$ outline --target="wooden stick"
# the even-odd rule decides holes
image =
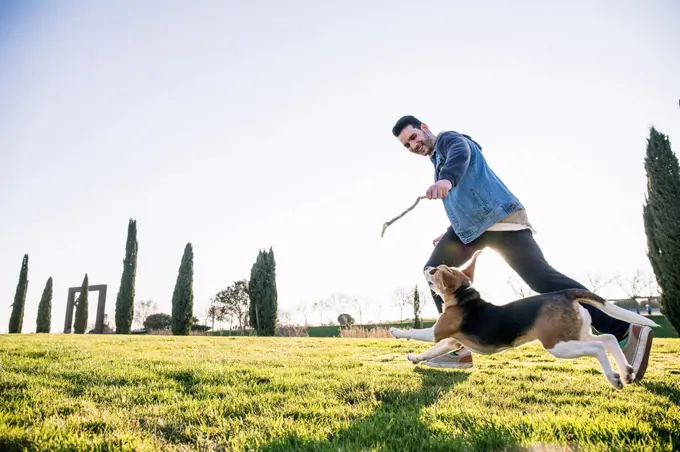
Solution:
[[[421,199],[424,199],[428,197],[426,196],[419,196],[413,205],[399,215],[387,222],[383,224],[382,232],[381,233],[381,237],[383,237],[385,232],[386,228],[409,212],[409,211],[413,210]]]

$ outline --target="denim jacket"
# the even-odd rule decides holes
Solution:
[[[517,198],[496,175],[487,164],[481,152],[481,146],[468,136],[454,131],[447,131],[439,134],[436,139],[433,153],[430,158],[435,168],[435,182],[444,179],[451,181],[452,188],[442,201],[453,230],[463,243],[470,243],[481,235],[488,228],[506,216],[524,207]]]

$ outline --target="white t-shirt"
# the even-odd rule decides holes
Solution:
[[[513,231],[527,229],[531,230],[532,234],[536,234],[536,230],[532,226],[528,219],[528,216],[525,209],[521,209],[505,217],[487,229],[487,231]]]

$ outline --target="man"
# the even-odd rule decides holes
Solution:
[[[459,266],[471,257],[474,251],[487,247],[496,250],[517,274],[538,294],[569,288],[585,288],[584,286],[562,274],[550,266],[533,237],[534,232],[523,205],[489,167],[481,152],[482,147],[469,136],[453,131],[447,131],[434,135],[425,123],[412,116],[404,116],[397,121],[391,133],[412,153],[428,157],[434,166],[434,183],[426,191],[427,199],[441,199],[450,222],[446,232],[434,240],[435,249],[423,267],[440,265]],[[639,381],[646,371],[653,335],[651,328],[633,325],[610,317],[589,305],[581,304],[592,316],[592,325],[598,332],[612,334],[617,338]],[[457,351],[439,356],[423,363],[435,367],[463,368],[472,366],[472,354],[463,347]],[[442,299],[431,289],[436,307],[442,314]]]

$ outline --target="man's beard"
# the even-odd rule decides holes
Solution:
[[[430,137],[426,137],[423,141],[423,143],[420,150],[421,151],[421,155],[429,155],[433,152],[434,146],[434,141]]]

